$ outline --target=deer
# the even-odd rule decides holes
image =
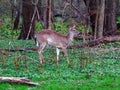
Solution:
[[[78,36],[80,33],[79,31],[75,29],[76,27],[74,24],[72,27],[71,25],[68,29],[68,31],[67,35],[61,34],[57,32],[54,30],[49,30],[45,29],[37,33],[36,33],[35,37],[36,39],[36,43],[38,47],[39,45],[38,51],[40,62],[42,65],[44,61],[43,58],[42,52],[46,45],[48,44],[54,46],[56,48],[57,58],[57,63],[56,63],[58,66],[58,63],[60,51],[62,48],[62,52],[63,50],[65,57],[66,55],[67,61],[67,63],[70,64],[70,62],[68,56],[67,50],[66,50],[70,43],[73,41],[74,37]]]

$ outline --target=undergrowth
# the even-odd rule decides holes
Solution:
[[[37,51],[33,51],[27,52],[23,51],[11,52],[1,51],[0,58],[0,76],[13,77],[27,77],[33,81],[36,82],[40,83],[40,86],[35,86],[33,87],[26,85],[4,83],[0,83],[0,90],[29,90],[27,89],[34,90],[84,90],[92,90],[90,89],[96,90],[100,90],[100,89],[104,90],[108,89],[110,90],[111,88],[116,90],[120,88],[120,67],[119,69],[120,63],[120,59],[119,54],[120,56],[120,51],[116,49],[115,51],[114,48],[119,47],[120,43],[118,41],[117,44],[115,43],[111,43],[107,44],[107,45],[103,44],[97,47],[91,48],[88,47],[84,48],[72,49],[68,49],[68,53],[70,60],[71,64],[70,68],[67,63],[66,58],[62,52],[61,51],[60,57],[59,64],[57,67],[56,62],[56,52],[54,48],[46,48],[43,53],[44,58],[46,62],[41,66],[39,60]],[[18,40],[12,40],[8,39],[10,40],[1,40],[0,43],[0,47],[4,49],[8,49],[25,48],[32,48],[36,47],[32,44],[34,44],[33,40],[26,41]],[[114,45],[115,44],[116,47],[113,47]]]
[[[45,61],[45,62],[41,67],[37,51],[14,51],[10,52],[10,50],[15,50],[22,48],[36,48],[36,46],[34,46],[34,41],[32,40],[17,40],[17,38],[20,32],[17,30],[12,31],[11,29],[11,25],[9,23],[5,24],[3,23],[2,27],[0,27],[0,77],[4,76],[5,77],[26,77],[35,82],[39,82],[40,86],[31,86],[12,83],[6,83],[0,82],[0,90],[107,90],[105,89],[112,90],[119,90],[120,88],[120,51],[119,46],[120,48],[120,42],[109,43],[105,44],[100,44],[100,45],[93,48],[88,47],[82,48],[68,49],[67,48],[70,61],[70,67],[67,63],[67,62],[66,58],[62,52],[60,52],[60,57],[59,64],[57,67],[56,62],[56,52],[55,48],[45,48],[43,54]],[[67,24],[65,23],[57,23],[55,28],[57,29],[55,30],[61,33],[66,33],[67,28],[66,30]],[[36,26],[36,32],[37,32],[42,29],[42,25],[38,24]],[[76,41],[72,44],[77,44],[81,43],[81,41]],[[78,27],[79,31],[81,31],[82,27]]]

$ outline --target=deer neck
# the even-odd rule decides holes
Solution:
[[[73,41],[74,35],[73,33],[69,32],[67,36],[68,38],[68,42],[71,43]]]

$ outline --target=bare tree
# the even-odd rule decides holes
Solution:
[[[116,21],[116,6],[117,0],[104,0],[106,1],[100,0],[87,0],[88,4],[89,2],[89,7],[90,13],[89,11],[90,15],[90,20],[94,35],[95,40],[97,38],[99,38],[103,36],[113,35],[115,34],[117,30]]]
[[[34,20],[31,22],[33,16],[34,10],[34,5],[32,4],[32,0],[23,0],[22,3],[22,29],[20,35],[18,39],[32,39],[34,37],[35,25],[35,20]],[[31,25],[31,29],[30,31],[30,27]]]
[[[52,12],[51,9],[52,11],[51,4],[51,0],[46,0],[46,6],[45,10],[44,14],[45,12],[44,17],[44,28],[47,29],[51,29],[51,16]]]
[[[106,11],[105,16],[106,14],[105,28],[104,35],[106,36],[110,35],[114,35],[115,34],[117,30],[116,19],[116,6],[117,0],[106,0]]]
[[[97,34],[97,38],[102,38],[103,36],[104,23],[104,19],[105,5],[105,0],[100,0],[100,5],[98,11],[99,9],[99,14],[98,23],[98,27],[97,30],[98,28]]]
[[[16,17],[14,23],[13,30],[18,29],[19,25],[21,12],[22,0],[19,0],[18,7],[15,8],[17,8],[16,13]]]

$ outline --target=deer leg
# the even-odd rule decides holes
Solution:
[[[39,46],[39,42],[36,37],[36,35],[34,38],[35,44],[38,48]]]
[[[68,64],[70,64],[67,52],[66,48],[62,48],[63,51],[67,59]]]
[[[40,61],[41,65],[43,63],[43,59],[42,52],[46,45],[46,43],[42,43],[39,48],[38,51]]]
[[[58,48],[56,48],[57,56],[57,63],[56,64],[58,65],[59,56],[60,52],[60,49]]]

